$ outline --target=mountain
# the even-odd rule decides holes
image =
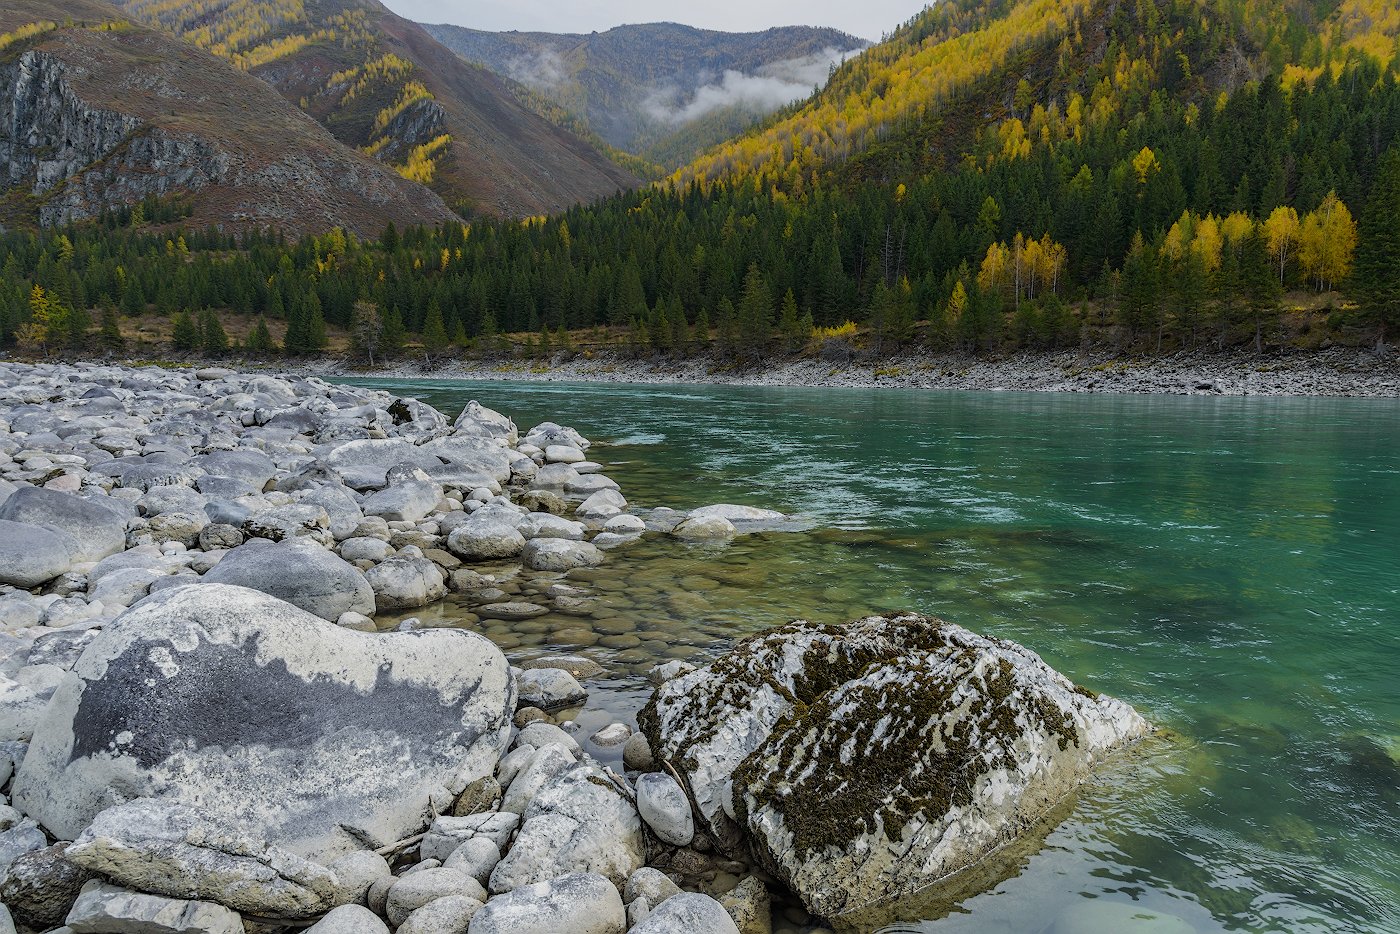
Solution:
[[[520,83],[584,119],[589,127],[611,146],[671,165],[681,164],[705,148],[721,142],[791,102],[805,97],[826,81],[831,63],[868,43],[838,30],[808,27],[783,27],[755,33],[727,33],[703,30],[671,23],[624,26],[590,35],[481,31],[453,25],[432,25],[424,27],[450,49]]]
[[[526,108],[497,76],[452,54],[417,25],[394,14],[375,0],[116,0],[131,18],[172,32],[266,82],[329,129],[335,137],[433,189],[464,216],[483,214],[514,218],[553,212],[636,186],[639,180],[581,139]]]
[[[940,168],[993,134],[1039,132],[1035,116],[1093,124],[1143,111],[1153,97],[1208,106],[1217,96],[1269,75],[1289,86],[1366,55],[1389,67],[1400,50],[1400,9],[1386,0],[1149,0],[1133,11],[1120,3],[1092,0],[945,0],[908,21],[884,42],[845,64],[825,87],[803,106],[711,151],[674,175],[680,183],[757,175],[791,177],[846,167],[847,174],[881,180]],[[1035,138],[1014,143],[1035,146]]]
[[[289,233],[319,232],[336,226],[375,235],[388,223],[438,223],[454,217],[440,198],[371,159],[347,148],[263,83],[203,51],[158,32],[129,24],[115,7],[93,0],[9,0],[0,10],[0,175],[4,184],[0,222],[53,226],[160,201],[186,224],[241,228],[274,226]]]

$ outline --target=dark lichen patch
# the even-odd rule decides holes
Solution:
[[[309,678],[290,672],[281,658],[260,665],[256,639],[230,644],[203,641],[194,651],[180,651],[167,639],[138,640],[107,665],[103,678],[85,683],[74,719],[74,744],[69,761],[106,753],[131,757],[144,768],[152,768],[178,754],[187,755],[212,746],[227,750],[250,747],[302,751],[339,734],[383,733],[403,736],[405,715],[413,717],[415,743],[426,756],[431,746],[442,743],[445,747],[476,739],[464,736],[462,705],[472,694],[466,691],[456,704],[443,704],[436,688],[395,680],[386,664],[378,669],[373,689],[364,692],[329,673]]]

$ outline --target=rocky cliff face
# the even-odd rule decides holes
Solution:
[[[0,186],[23,193],[39,224],[50,226],[95,218],[105,210],[133,205],[150,196],[186,198],[194,213],[189,223],[241,227],[276,226],[294,234],[339,226],[374,236],[387,224],[440,223],[455,217],[437,196],[341,144],[261,82],[196,49],[152,31],[136,28],[111,31],[67,26],[50,32],[0,60]],[[431,133],[432,115],[416,114],[415,129]]]

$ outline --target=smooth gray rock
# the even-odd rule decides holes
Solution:
[[[210,820],[188,807],[144,799],[104,810],[68,848],[65,857],[76,866],[122,886],[173,898],[190,897],[210,901],[240,911],[269,917],[304,918],[316,916],[349,899],[339,879],[331,870],[243,832],[232,824]]]
[[[484,886],[489,880],[490,874],[501,857],[500,849],[490,838],[483,836],[475,836],[458,845],[443,863],[444,868],[455,869],[471,877]]]
[[[136,892],[93,880],[85,886],[66,921],[66,927],[75,934],[245,934],[239,915],[225,907],[213,903],[166,897]]]
[[[483,906],[483,901],[466,895],[450,895],[435,900],[412,912],[397,929],[398,934],[468,934],[470,921]]]
[[[624,901],[630,903],[639,898],[646,898],[653,908],[672,896],[680,893],[680,888],[664,873],[652,867],[644,867],[635,871],[628,879],[623,890]]]
[[[549,744],[537,749],[526,763],[522,765],[518,772],[505,790],[501,807],[502,812],[523,815],[532,799],[549,780],[575,763],[574,754],[559,744]]]
[[[358,904],[349,904],[334,908],[312,926],[306,929],[306,934],[389,934],[389,929],[383,920],[370,909]]]
[[[0,674],[0,742],[29,741],[47,703],[48,698],[39,696],[29,687]]]
[[[686,519],[672,529],[671,534],[680,539],[695,541],[711,541],[726,540],[738,536],[738,531],[732,522],[722,516],[701,516]]]
[[[73,494],[25,486],[14,493],[0,505],[0,519],[40,526],[65,533],[76,543],[70,559],[74,562],[95,562],[125,549],[126,541],[127,515],[97,498],[86,498]]]
[[[569,672],[555,668],[537,668],[522,671],[517,678],[518,706],[533,706],[546,711],[579,705],[587,700],[588,693]]]
[[[30,524],[0,519],[0,583],[27,589],[35,588],[52,580],[67,572],[73,563],[73,556],[79,549],[76,542],[67,533]]]
[[[42,850],[48,846],[48,841],[36,822],[28,818],[24,818],[17,823],[0,832],[0,886],[7,880],[9,867],[26,854]]]
[[[203,578],[206,583],[234,585],[261,591],[328,621],[333,621],[346,612],[357,612],[372,617],[376,611],[374,592],[363,574],[347,562],[318,545],[297,541],[271,542],[259,539],[251,541],[228,552],[218,565]]]
[[[93,640],[43,715],[13,789],[15,802],[61,838],[77,836],[103,808],[153,793],[232,821],[299,855],[329,859],[346,852],[396,842],[426,827],[430,813],[444,811],[468,784],[493,772],[509,731],[516,698],[507,663],[497,648],[477,634],[447,629],[379,635],[337,628],[260,592],[206,583],[155,594],[121,616]]]
[[[493,506],[485,506],[475,512],[450,533],[447,542],[448,550],[456,556],[468,561],[481,561],[513,557],[519,555],[525,547],[526,541],[517,528],[521,519],[520,515],[511,510]]]
[[[582,567],[595,567],[603,563],[604,555],[598,548],[590,543],[554,538],[537,538],[526,542],[522,550],[522,559],[526,566],[534,570],[560,572]]]
[[[567,874],[547,881],[521,887],[491,899],[472,919],[468,934],[624,934],[626,926],[625,909],[616,888],[605,876],[585,872]]]
[[[363,514],[379,516],[389,521],[417,522],[433,513],[442,494],[441,488],[432,483],[420,480],[412,480],[407,482],[397,483],[368,497],[362,505]]]
[[[744,523],[766,523],[782,521],[787,518],[784,514],[771,510],[731,504],[717,504],[693,510],[688,514],[691,519],[719,517],[735,524]]]
[[[592,494],[577,507],[576,514],[579,518],[597,521],[606,521],[621,514],[627,507],[627,501],[619,491],[611,489],[603,489]]]
[[[552,723],[533,723],[520,731],[516,739],[517,744],[526,745],[531,745],[542,748],[552,744],[561,746],[576,756],[582,751],[578,743],[571,735]]]
[[[636,732],[626,740],[623,751],[624,767],[629,771],[649,772],[656,766],[649,741],[644,733]]]
[[[667,899],[658,906],[654,906],[643,921],[631,929],[630,934],[739,934],[738,928],[724,907],[717,901],[709,896],[698,893],[683,892]]]
[[[518,431],[513,421],[499,412],[483,406],[475,400],[471,400],[452,424],[454,437],[479,437],[499,439],[510,445],[515,445],[519,441]]]
[[[482,904],[488,899],[485,889],[476,879],[457,869],[439,867],[416,872],[402,877],[389,888],[386,903],[386,916],[391,926],[397,927],[403,924],[409,915],[436,900],[450,896],[466,896]]]
[[[597,872],[619,887],[645,862],[645,845],[637,811],[624,790],[617,787],[600,767],[581,764],[571,767],[551,778],[531,800],[524,814],[524,821],[509,851],[491,873],[489,889],[494,892],[504,892],[573,872]]]
[[[637,806],[640,816],[663,842],[678,847],[688,846],[694,837],[694,826],[690,803],[683,789],[670,775],[661,772],[640,775],[636,781]]]
[[[380,611],[419,608],[440,600],[447,592],[441,569],[433,562],[424,558],[395,557],[385,561],[368,571],[365,576],[374,592],[376,608]]]
[[[909,615],[867,618],[836,628],[802,621],[741,641],[727,657],[662,684],[638,719],[659,757],[680,767],[695,799],[699,818],[723,848],[750,848],[765,869],[798,894],[810,912],[830,920],[904,896],[977,862],[1033,825],[1084,781],[1105,755],[1149,732],[1151,726],[1125,703],[1078,688],[1027,649],[1009,641],[984,638],[941,620]]]

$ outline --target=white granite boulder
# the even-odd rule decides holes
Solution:
[[[265,594],[238,587],[203,584],[159,592],[126,612],[91,642],[44,712],[13,788],[15,802],[62,840],[75,838],[104,808],[149,795],[201,809],[211,817],[228,819],[299,855],[320,859],[400,840],[422,829],[473,781],[492,774],[509,733],[516,695],[506,660],[490,641],[465,631],[443,629],[379,635],[336,627]]]

